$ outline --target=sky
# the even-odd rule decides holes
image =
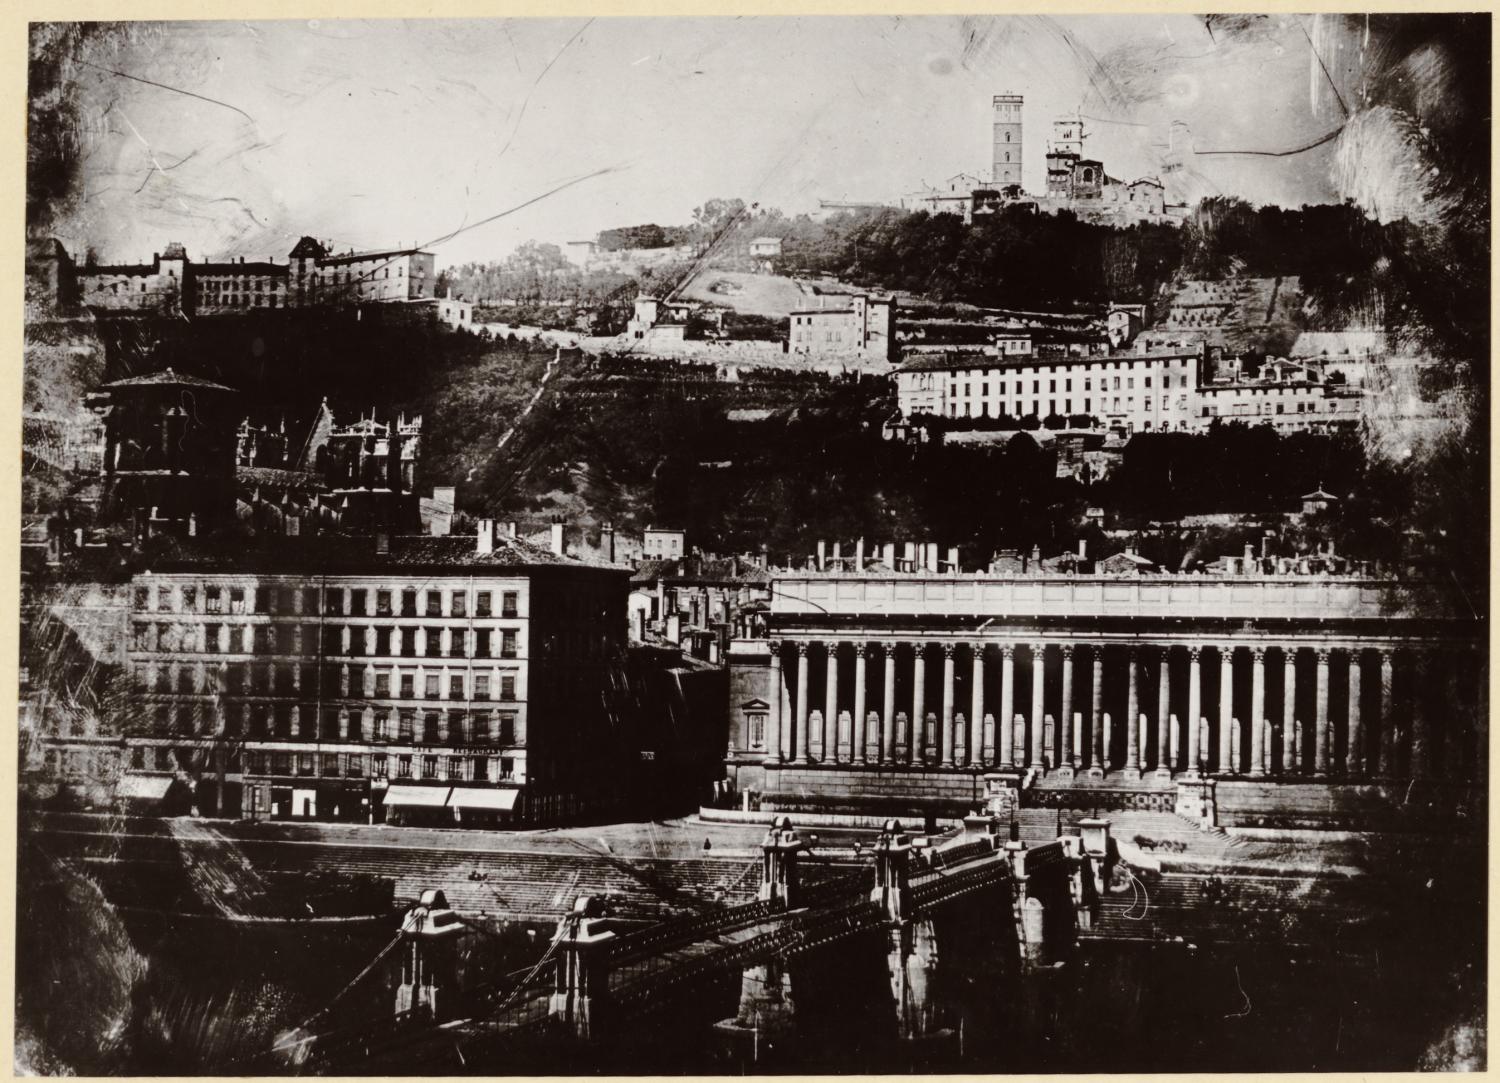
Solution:
[[[1352,102],[1358,71],[1346,34],[1329,34],[1315,16],[1272,16],[1213,28],[1194,16],[1030,16],[642,18],[146,23],[85,43],[66,66],[83,162],[71,205],[59,207],[52,231],[77,255],[91,245],[106,262],[145,260],[174,240],[195,257],[284,258],[305,233],[354,250],[424,245],[445,265],[502,258],[520,242],[584,240],[613,225],[689,223],[694,208],[712,197],[738,197],[793,214],[817,209],[818,199],[887,200],[961,172],[988,175],[992,94],[1024,94],[1024,184],[1043,191],[1045,143],[1053,117],[1077,111],[1085,117],[1086,153],[1122,181],[1162,174],[1162,147],[1172,121],[1187,124],[1188,165],[1172,179],[1184,201],[1219,192],[1289,205],[1338,199],[1331,143],[1282,157],[1217,152],[1294,150],[1337,130]]]

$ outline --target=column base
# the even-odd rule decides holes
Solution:
[[[1140,780],[1142,777],[1142,773],[1139,767],[1124,767],[1120,773],[1120,777],[1125,780],[1130,781]]]
[[[1195,782],[1200,780],[1200,773],[1196,767],[1190,767],[1183,770],[1178,778],[1183,781],[1190,781]]]
[[[1101,780],[1105,777],[1105,773],[1102,767],[1098,766],[1090,766],[1086,772],[1086,777],[1095,780]]]
[[[1073,779],[1076,775],[1075,768],[1071,765],[1064,764],[1056,768],[1054,774],[1057,779]]]
[[[1173,777],[1173,773],[1170,767],[1162,766],[1156,768],[1153,773],[1153,777],[1159,780],[1170,781]]]

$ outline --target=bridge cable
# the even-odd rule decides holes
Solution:
[[[326,1013],[361,980],[373,970],[381,961],[403,938],[399,932],[390,942],[381,949],[370,963],[365,967],[352,979],[323,1007],[319,1009],[306,1019],[295,1029],[300,1030],[304,1029],[311,1023]]]

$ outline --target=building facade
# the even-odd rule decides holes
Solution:
[[[485,520],[476,537],[322,538],[208,556],[185,550],[160,555],[133,579],[128,658],[138,706],[126,729],[127,774],[186,781],[205,812],[261,819],[297,818],[450,823],[536,822],[608,808],[622,798],[634,758],[612,716],[608,689],[622,660],[628,569],[587,565],[502,536]]]
[[[1066,356],[991,355],[960,354],[920,357],[904,363],[894,374],[899,408],[905,417],[924,413],[947,418],[976,418],[1087,415],[1129,432],[1186,431],[1194,426],[1196,391],[1201,380],[1204,360],[1201,350]]]
[[[730,649],[729,774],[735,786],[762,794],[762,808],[827,805],[876,809],[902,800],[962,809],[978,795],[979,772],[1028,772],[1046,786],[1114,783],[1171,788],[1179,778],[1364,784],[1392,780],[1462,784],[1483,777],[1485,657],[1481,622],[1457,614],[1425,584],[1358,575],[1269,575],[1247,560],[1243,575],[897,573],[890,570],[784,574],[775,578],[766,638],[736,640]]]
[[[887,298],[874,298],[861,294],[834,297],[835,307],[795,310],[789,315],[790,352],[814,357],[845,355],[865,360],[890,360],[894,352],[894,300]],[[820,303],[828,300],[827,295],[819,295]]]

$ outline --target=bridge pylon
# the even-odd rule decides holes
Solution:
[[[762,844],[762,876],[758,894],[758,899],[771,901],[777,909],[794,909],[799,903],[798,855],[808,849],[808,845],[796,832],[789,817],[781,816],[775,819]]]
[[[873,847],[875,862],[875,882],[871,894],[871,901],[882,908],[890,922],[897,923],[904,921],[905,904],[909,875],[909,865],[912,848],[911,837],[902,832],[899,821],[887,820]]]
[[[564,1024],[574,1037],[586,1040],[598,1035],[608,1021],[608,993],[610,945],[617,935],[607,928],[607,920],[600,917],[596,901],[590,896],[579,896],[571,912],[561,919],[550,950],[558,954],[554,989],[549,1002],[549,1016]]]
[[[403,950],[400,977],[397,988],[395,1010],[398,1015],[410,1012],[427,1012],[436,1023],[452,1017],[452,1003],[457,992],[457,942],[468,930],[450,907],[441,889],[427,889],[422,892],[418,904],[407,911],[400,929]]]

